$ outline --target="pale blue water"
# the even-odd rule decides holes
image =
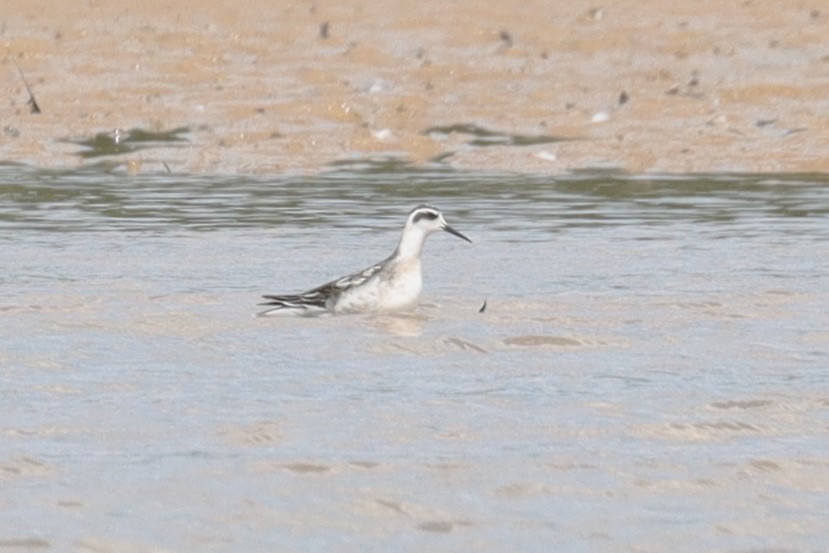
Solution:
[[[259,178],[47,172],[5,165],[0,170],[0,550],[203,551],[675,551],[825,550],[829,532],[829,178],[820,175],[762,176],[626,177],[608,174],[538,177],[407,170],[399,167],[346,168],[315,178]],[[451,224],[474,239],[472,246],[447,234],[431,237],[424,253],[425,291],[419,311],[410,316],[309,319],[256,319],[258,294],[298,291],[376,262],[391,253],[408,210],[423,201],[440,206]]]

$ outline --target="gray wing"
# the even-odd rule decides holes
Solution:
[[[380,272],[385,264],[379,263],[363,270],[343,277],[298,294],[278,295],[263,295],[262,297],[268,301],[258,304],[274,307],[264,313],[282,309],[317,310],[326,310],[342,292],[364,283]]]

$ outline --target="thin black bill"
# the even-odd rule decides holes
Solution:
[[[467,241],[467,242],[472,243],[471,239],[470,239],[466,236],[460,232],[448,225],[443,226],[443,230],[460,238]]]

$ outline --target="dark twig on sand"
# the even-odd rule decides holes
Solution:
[[[30,97],[27,103],[31,108],[31,113],[36,114],[41,113],[41,110],[25,77],[21,69],[15,60],[12,57],[12,60]]]

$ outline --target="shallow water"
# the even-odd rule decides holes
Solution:
[[[0,321],[0,550],[169,551],[506,551],[823,550],[829,539],[829,181],[824,175],[635,177],[596,173],[554,178],[468,174],[368,162],[311,178],[206,177],[170,174],[131,177],[96,169],[71,173],[41,171],[19,166],[0,166]],[[259,293],[298,291],[377,261],[390,253],[409,208],[433,202],[474,245],[440,234],[426,244],[423,304],[413,315],[306,319],[254,318]]]

